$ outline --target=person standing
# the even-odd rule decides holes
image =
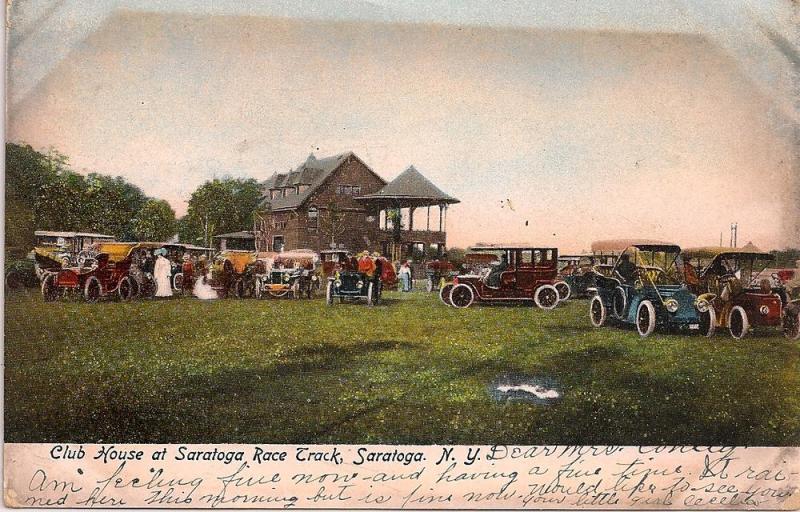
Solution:
[[[165,256],[166,252],[163,248],[157,250],[155,253],[157,256],[154,266],[154,276],[156,283],[156,297],[172,297],[171,274],[171,265],[169,260]]]
[[[184,254],[182,266],[181,271],[183,276],[182,285],[182,294],[185,295],[190,294],[193,288],[194,268],[193,263],[189,254]]]
[[[410,292],[411,269],[407,261],[403,261],[400,267],[398,275],[400,279],[403,292]]]

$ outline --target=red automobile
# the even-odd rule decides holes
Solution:
[[[445,285],[440,291],[440,298],[446,305],[458,308],[466,308],[477,302],[532,302],[542,309],[552,309],[558,304],[560,294],[556,287],[566,284],[557,277],[558,250],[553,248],[511,245],[494,245],[469,248],[473,253],[493,253],[499,256],[498,261],[474,274],[462,274],[454,278],[453,282]]]
[[[786,337],[795,340],[800,338],[800,300],[791,301],[778,274],[766,276],[763,271],[774,258],[771,254],[753,250],[719,247],[703,247],[684,250],[684,261],[689,263],[685,269],[687,281],[698,293],[697,306],[710,309],[714,326],[728,329],[732,337],[740,340],[754,327],[767,327],[780,328]]]
[[[129,300],[145,292],[146,285],[141,275],[153,280],[145,260],[148,255],[152,258],[152,250],[165,245],[160,243],[143,243],[110,242],[96,244],[94,257],[90,266],[80,266],[63,268],[56,272],[47,273],[43,278],[41,285],[42,294],[45,301],[53,301],[62,295],[71,294],[81,295],[87,302],[94,302],[102,297],[115,296],[122,300]]]

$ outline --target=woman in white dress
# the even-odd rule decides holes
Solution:
[[[197,278],[194,286],[193,293],[196,297],[202,300],[210,300],[219,298],[216,292],[207,281],[207,270],[204,270]]]
[[[170,262],[164,255],[166,251],[164,249],[160,249],[155,252],[157,256],[154,266],[154,278],[156,282],[156,297],[171,297],[173,293],[172,294],[171,278],[172,270]]]

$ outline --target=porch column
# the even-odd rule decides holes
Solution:
[[[414,213],[415,207],[409,207],[409,224],[408,231],[413,231],[413,227]]]
[[[443,229],[443,205],[440,204],[439,207],[439,231],[440,233]]]
[[[430,205],[428,205],[427,208],[427,226],[426,230],[429,231],[430,231]]]
[[[446,231],[446,214],[448,207],[448,205],[445,205],[444,208],[444,227],[442,231]]]

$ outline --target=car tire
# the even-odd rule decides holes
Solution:
[[[451,283],[448,283],[442,287],[439,291],[439,297],[442,303],[446,305],[452,307],[452,303],[450,301],[450,293],[455,285]]]
[[[330,280],[326,288],[326,304],[331,307],[334,303],[334,296],[333,291],[334,283]]]
[[[550,310],[556,307],[559,301],[559,295],[557,289],[551,285],[543,285],[536,289],[534,296],[534,303],[540,308],[546,310]]]
[[[56,278],[57,274],[51,273],[44,277],[41,286],[41,291],[44,302],[51,302],[55,301],[58,297],[58,288],[56,284]]]
[[[800,311],[787,311],[784,321],[783,332],[786,338],[794,341],[800,339]]]
[[[99,281],[96,277],[92,276],[87,279],[87,280],[84,286],[84,299],[88,302],[92,303],[97,301],[102,294],[102,289]]]
[[[705,337],[709,338],[713,337],[715,333],[717,320],[715,310],[710,304],[708,311],[699,313],[700,325],[700,333]]]
[[[121,279],[117,288],[118,296],[121,301],[128,301],[132,299],[134,295],[134,290],[131,278],[127,276]]]
[[[460,309],[470,307],[474,301],[474,293],[470,286],[462,283],[455,286],[453,288],[450,292],[450,302],[452,306]]]
[[[605,326],[607,323],[607,309],[599,295],[594,295],[590,302],[589,314],[592,325],[597,328]]]
[[[617,320],[623,320],[625,314],[625,310],[627,306],[627,299],[625,291],[621,286],[617,286],[612,293],[612,312],[614,316]]]
[[[728,315],[728,321],[727,323],[730,334],[735,339],[741,339],[745,337],[749,330],[750,326],[746,311],[739,305],[733,307]]]
[[[656,315],[655,308],[650,300],[644,300],[639,305],[637,309],[636,323],[637,331],[641,337],[646,337],[653,333],[656,325]]]
[[[22,278],[18,271],[14,270],[10,270],[5,276],[5,285],[8,290],[19,290],[24,288],[24,282]]]
[[[179,272],[174,275],[172,281],[173,290],[175,291],[179,291],[182,289],[183,281],[183,273]]]
[[[567,282],[563,281],[557,281],[554,285],[558,293],[559,298],[559,302],[569,300],[572,291],[570,286]]]

